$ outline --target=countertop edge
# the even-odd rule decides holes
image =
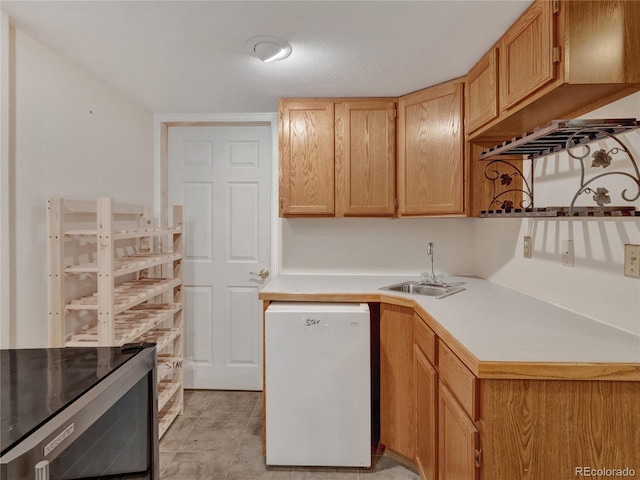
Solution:
[[[385,303],[413,308],[436,334],[440,338],[444,341],[477,378],[489,380],[513,379],[532,380],[640,381],[640,364],[632,363],[586,363],[485,361],[480,361],[470,352],[425,309],[411,298],[395,296],[389,292],[383,293],[349,293],[341,292],[329,293],[325,292],[317,294],[289,292],[260,292],[258,298],[263,301],[370,302]]]

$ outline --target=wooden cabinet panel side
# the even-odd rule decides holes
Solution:
[[[640,28],[640,2],[635,1],[613,0],[611,1],[567,1],[562,4],[565,10],[566,28],[564,47],[567,65],[567,81],[575,84],[640,83]]]
[[[481,388],[481,413],[483,429],[483,480],[514,478],[525,480],[545,480],[551,478],[560,480],[576,478],[577,468],[606,469],[631,468],[640,471],[640,382],[583,381],[483,380]]]

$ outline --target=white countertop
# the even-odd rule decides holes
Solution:
[[[409,280],[419,281],[418,276],[398,275],[293,275],[285,274],[273,278],[262,290],[260,295],[279,294],[293,294],[303,296],[299,299],[304,301],[304,295],[380,295],[411,298],[427,312],[480,362],[543,362],[566,363],[609,363],[640,364],[640,336],[623,331],[532,297],[476,277],[445,277],[446,282],[464,282],[465,291],[441,299],[420,295],[414,295],[378,290],[382,287]]]

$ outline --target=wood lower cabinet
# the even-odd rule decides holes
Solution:
[[[478,430],[446,386],[441,382],[439,386],[438,403],[438,444],[439,448],[438,463],[439,480],[470,480],[477,479],[479,470],[476,463],[479,441],[479,435]]]
[[[408,307],[381,303],[380,343],[381,419],[381,443],[388,449],[415,463],[422,480],[544,480],[548,479],[567,480],[581,476],[607,478],[630,469],[640,474],[640,382],[607,380],[559,380],[551,378],[523,379],[478,378],[463,361],[459,351],[436,334],[438,326]],[[608,477],[575,473],[607,469],[615,472]]]
[[[437,433],[437,414],[438,410],[437,399],[437,372],[418,345],[414,343],[414,360],[416,412],[416,452],[415,461],[422,480],[437,480],[437,454],[438,450]]]
[[[413,309],[405,307],[382,303],[380,310],[380,441],[387,448],[411,460],[415,458],[415,434],[416,430],[415,413],[415,393],[413,369]]]
[[[397,173],[399,216],[446,215],[462,214],[464,210],[464,190],[463,179],[464,167],[463,102],[463,80],[454,80],[400,98],[398,104],[398,169]]]

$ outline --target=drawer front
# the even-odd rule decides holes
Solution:
[[[441,379],[449,388],[461,406],[465,411],[473,420],[477,419],[478,411],[476,397],[478,380],[473,374],[444,343],[438,341],[438,371]]]
[[[436,334],[429,328],[425,322],[419,315],[414,313],[414,343],[419,346],[420,349],[432,365],[436,365]]]

